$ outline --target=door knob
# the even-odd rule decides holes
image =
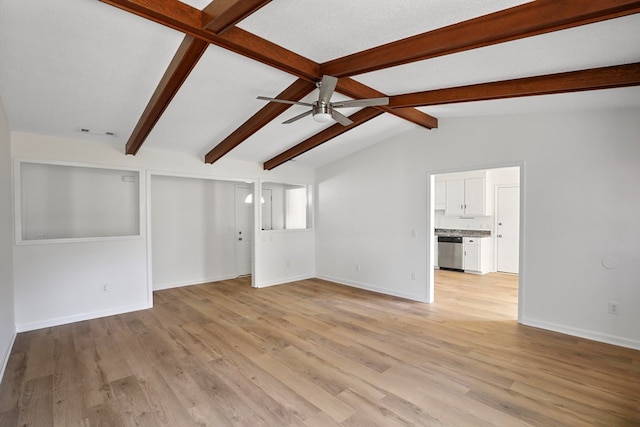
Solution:
[[[496,237],[501,238],[503,237],[502,234],[497,234],[499,235]]]
[[[240,238],[237,239],[240,241],[244,240],[240,237]]]
[[[502,222],[499,222],[498,225],[501,226],[502,224]]]

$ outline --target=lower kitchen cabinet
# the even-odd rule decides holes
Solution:
[[[465,237],[463,240],[463,268],[465,272],[480,274],[485,274],[491,271],[491,257],[492,253],[491,248],[491,237],[485,237],[478,238],[472,237]]]

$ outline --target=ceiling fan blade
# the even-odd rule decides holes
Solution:
[[[261,96],[258,96],[257,99],[267,101],[281,103],[295,105],[301,105],[311,107],[313,106],[313,104],[304,102],[286,100]]]
[[[381,97],[379,98],[374,98],[354,100],[350,100],[339,102],[335,102],[330,105],[334,108],[364,107],[378,106],[389,105],[389,97]]]
[[[305,112],[289,119],[283,122],[282,124],[289,124],[298,120],[302,118],[312,114],[312,110],[309,110]]]
[[[324,75],[320,84],[319,95],[319,102],[322,103],[329,104],[331,97],[332,96],[338,81],[339,80],[335,77],[327,75]]]
[[[344,126],[348,126],[354,122],[344,115],[334,110],[331,110],[331,115],[333,119]]]

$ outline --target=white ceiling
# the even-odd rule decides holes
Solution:
[[[279,0],[271,3],[241,22],[238,26],[248,31],[306,57],[320,63],[394,41],[521,4],[527,3],[531,0],[457,0],[432,0],[426,1],[406,0],[384,1],[358,0],[329,0],[317,1]]]
[[[114,138],[76,133],[79,127],[117,132],[116,140],[124,146],[184,35],[95,0],[0,0],[0,91],[12,130],[102,141]],[[526,2],[510,0],[406,0],[391,2],[379,0],[327,0],[312,2],[280,0],[269,3],[238,26],[318,62],[323,61]],[[353,78],[387,94],[402,93],[640,61],[640,14],[360,75]],[[209,47],[142,147],[183,151],[202,156],[263,106],[264,102],[255,99],[258,95],[275,96],[294,81],[296,77],[214,46]],[[518,113],[640,106],[639,87],[428,107],[420,109],[439,118]],[[327,127],[308,118],[287,126],[279,123],[305,110],[294,107],[228,154],[229,158],[258,162],[265,161]],[[386,113],[297,158],[298,164],[316,167],[417,126]],[[184,2],[202,9],[211,0],[193,0]],[[315,92],[305,99],[314,100]]]

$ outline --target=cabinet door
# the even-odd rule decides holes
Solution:
[[[475,271],[477,272],[480,271],[480,248],[479,243],[475,242],[472,244],[464,244],[463,247],[464,253],[463,268],[464,270]]]
[[[446,182],[445,215],[464,215],[465,180],[463,180],[450,180]]]
[[[446,181],[435,182],[434,210],[445,210],[446,206]]]
[[[485,205],[486,203],[485,186],[485,180],[482,178],[473,178],[464,180],[464,204],[465,206],[464,215],[486,215]]]

